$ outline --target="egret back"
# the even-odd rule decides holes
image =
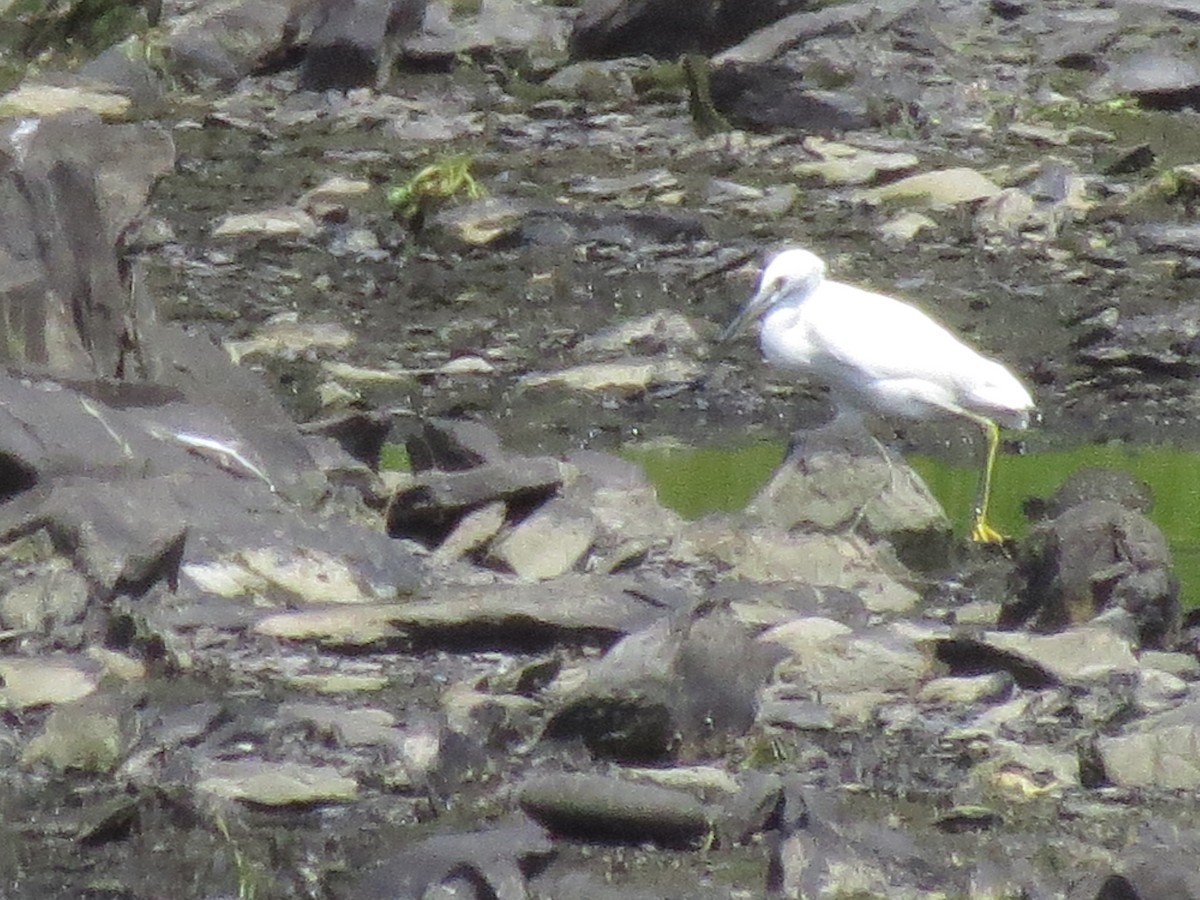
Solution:
[[[812,290],[785,296],[763,317],[760,338],[763,354],[771,364],[808,375],[827,385],[842,402],[879,413],[914,419],[934,418],[947,414],[975,414],[993,418],[1008,427],[1025,428],[1034,402],[1019,381],[1002,365],[978,353],[925,313],[899,300],[828,279]]]

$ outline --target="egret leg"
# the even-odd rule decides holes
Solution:
[[[987,453],[980,488],[977,497],[977,503],[974,509],[974,519],[970,536],[972,540],[981,543],[999,544],[1004,542],[1004,536],[993,528],[986,519],[990,501],[992,478],[1000,437],[1000,430],[994,421],[981,417],[979,421],[983,428],[987,439]]]
[[[884,445],[869,430],[866,432],[884,460],[887,470],[886,481],[881,485],[876,493],[860,505],[846,532],[850,534],[856,533],[872,503],[876,501],[895,486],[895,471],[890,455]]]

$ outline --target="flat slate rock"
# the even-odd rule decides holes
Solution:
[[[354,779],[342,776],[335,767],[248,759],[232,761],[216,761],[205,766],[196,785],[197,792],[222,799],[239,801],[253,806],[274,807],[308,807],[354,801],[358,795],[358,784]]]

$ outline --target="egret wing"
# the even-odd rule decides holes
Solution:
[[[816,370],[829,367],[831,375],[837,370],[846,381],[865,382],[896,379],[923,380],[948,387],[959,384],[975,363],[987,361],[925,313],[896,299],[835,282],[826,282],[805,311],[805,324]]]

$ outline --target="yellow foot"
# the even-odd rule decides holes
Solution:
[[[976,519],[971,532],[971,540],[978,543],[993,544],[1004,544],[1006,537],[990,526],[985,519],[981,517]]]

